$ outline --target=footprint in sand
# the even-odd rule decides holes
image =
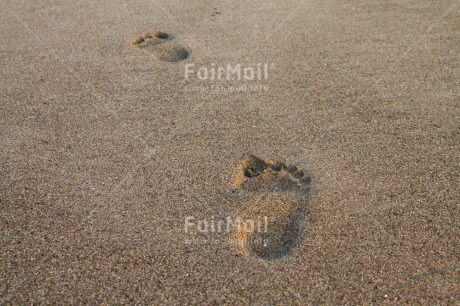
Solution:
[[[306,209],[306,201],[311,179],[295,166],[289,166],[280,161],[265,161],[253,155],[244,155],[235,184],[235,185],[251,194],[246,202],[247,208],[241,219],[247,224],[247,220],[254,220],[249,222],[256,224],[261,220],[265,220],[262,226],[244,226],[236,227],[236,238],[239,250],[245,255],[268,259],[276,259],[286,256],[296,244],[299,233],[301,219]]]
[[[146,34],[140,35],[134,39],[131,43],[132,46],[140,49],[152,55],[159,60],[169,62],[178,62],[183,60],[189,57],[190,53],[183,45],[177,44],[174,40],[174,36],[164,32],[158,31],[152,34]]]

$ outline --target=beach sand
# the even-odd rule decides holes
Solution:
[[[109,304],[388,304],[403,303],[432,305],[460,303],[459,207],[460,97],[460,1],[363,0],[255,1],[78,1],[56,2],[40,1],[4,1],[0,2],[1,66],[0,98],[1,304],[53,304],[60,303]],[[233,70],[240,63],[243,79],[218,79],[216,72],[230,64]],[[235,223],[239,217],[248,228],[227,230],[227,220]],[[286,165],[277,169],[276,160]]]

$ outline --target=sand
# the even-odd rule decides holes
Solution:
[[[460,299],[459,209],[460,95],[460,1],[363,0],[253,1],[77,1],[53,2],[42,0],[0,2],[0,99],[0,205],[1,257],[0,304],[301,304],[458,304]],[[256,167],[247,171],[250,189],[235,181],[241,174],[243,156],[249,152],[265,162],[276,160],[298,167],[309,180],[307,193],[302,193],[290,179],[296,170],[286,168],[284,175],[259,173]],[[226,228],[228,219],[235,224],[238,217],[243,220],[260,218],[263,234]],[[275,245],[268,251],[247,237],[276,238]],[[242,78],[226,80],[225,70],[230,63],[232,70],[240,63]],[[141,36],[150,41],[137,45],[132,42]],[[157,38],[158,30],[168,35]]]

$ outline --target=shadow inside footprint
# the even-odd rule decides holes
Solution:
[[[134,39],[131,43],[132,46],[138,48],[147,52],[162,61],[171,62],[178,62],[186,59],[189,57],[190,53],[185,47],[174,42],[174,36],[164,32],[158,31],[152,34],[148,34],[140,35]]]
[[[280,259],[290,253],[297,242],[300,230],[300,225],[306,210],[306,199],[310,185],[310,178],[305,175],[302,170],[294,166],[287,166],[279,161],[265,161],[253,155],[246,155],[243,159],[235,183],[238,187],[251,193],[248,202],[247,209],[242,219],[245,223],[236,230],[236,237],[240,251],[245,255],[258,257],[264,259]],[[254,220],[264,220],[264,226],[252,226],[261,223]]]

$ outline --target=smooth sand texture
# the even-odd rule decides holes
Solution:
[[[1,304],[26,304],[35,303],[136,304],[168,303],[205,304],[395,304],[457,304],[460,298],[459,221],[460,83],[460,1],[371,0],[253,1],[57,1],[0,1],[0,92]],[[233,219],[261,206],[272,192],[264,185],[251,192],[234,185],[244,153],[297,166],[312,178],[301,216],[295,246],[282,258],[266,259],[239,252],[233,233],[204,231],[204,221]],[[230,64],[248,66],[267,63],[269,76],[260,80],[199,80],[197,69]],[[158,52],[168,56],[168,43],[191,52],[185,60],[168,63],[130,44],[138,36],[157,31],[174,35]],[[218,85],[251,88],[246,92],[189,90]],[[271,203],[289,204],[290,194],[277,196]],[[194,72],[185,80],[185,64],[193,64]],[[184,231],[187,216],[192,224]],[[290,228],[289,221],[278,228]]]

